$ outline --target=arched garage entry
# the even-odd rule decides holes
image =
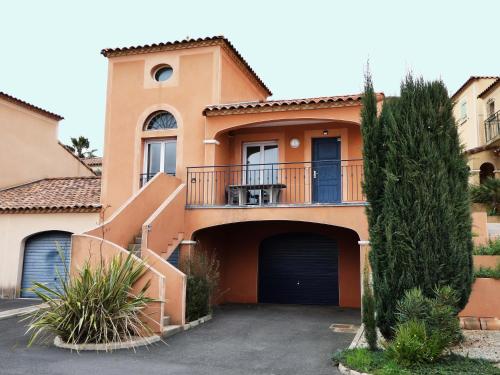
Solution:
[[[47,231],[38,233],[27,238],[25,242],[21,289],[21,297],[26,298],[33,298],[37,297],[33,292],[29,290],[35,282],[43,283],[52,288],[58,287],[61,277],[67,277],[66,270],[69,269],[71,241],[71,233],[60,231]],[[59,253],[59,251],[63,254],[64,262]]]
[[[338,248],[336,240],[317,233],[286,233],[270,237],[262,241],[259,253],[259,302],[266,303],[339,305],[338,270]]]
[[[271,302],[284,303],[327,304],[358,308],[361,302],[360,293],[360,260],[359,235],[354,231],[343,227],[307,222],[274,220],[270,221],[256,221],[227,224],[201,229],[194,233],[192,237],[197,243],[193,251],[207,251],[215,253],[220,263],[220,295],[218,299],[219,303],[246,303]],[[305,271],[302,280],[310,273],[311,281],[316,283],[311,295],[295,301],[287,300],[269,300],[262,296],[261,276],[267,274],[275,278],[279,272],[287,272],[279,269],[284,257],[274,250],[270,251],[269,268],[262,270],[262,262],[266,262],[266,258],[261,258],[261,245],[275,247],[276,242],[284,238],[288,244],[296,246],[296,250],[291,251],[311,263],[303,264]],[[296,262],[292,259],[292,266],[298,271],[297,267],[300,261]],[[327,254],[322,252],[322,248],[332,250]],[[337,256],[337,267],[332,261]],[[326,277],[331,284],[321,280]],[[321,293],[329,297],[320,297]],[[333,276],[336,268],[337,277]]]

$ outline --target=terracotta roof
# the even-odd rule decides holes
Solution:
[[[102,165],[102,157],[92,157],[88,158],[85,158],[81,159],[86,165],[91,166],[98,166]]]
[[[239,62],[242,66],[267,93],[269,96],[273,94],[269,89],[245,60],[228,39],[223,36],[212,36],[214,37],[209,37],[193,39],[186,39],[178,41],[166,42],[119,48],[106,48],[101,50],[101,54],[107,57],[111,57],[156,52],[181,49],[219,45],[224,48],[235,57],[237,62]]]
[[[65,119],[61,116],[43,109],[32,104],[19,99],[0,91],[0,98],[1,98],[12,103],[28,109],[35,112],[55,120],[58,121]]]
[[[483,91],[478,95],[478,98],[481,98],[487,94],[496,87],[500,84],[500,78],[498,78]]]
[[[0,213],[43,212],[92,212],[99,211],[101,206],[100,202],[101,180],[99,177],[64,177],[62,178],[48,178],[39,180],[3,190],[0,190]]]
[[[473,148],[469,149],[465,151],[464,152],[465,155],[470,155],[478,153],[484,151],[491,150],[495,150],[500,149],[498,146],[490,145],[482,145],[484,146],[480,146]]]
[[[362,99],[363,94],[355,94],[353,95],[333,96],[309,98],[284,100],[261,101],[247,102],[240,102],[224,104],[212,105],[208,106],[203,110],[203,114],[207,116],[222,114],[257,112],[262,112],[274,110],[284,110],[289,107],[300,107],[297,109],[304,109],[325,108],[339,106],[360,104]],[[377,100],[382,100],[384,97],[384,93],[377,93]]]
[[[451,97],[452,101],[453,100],[467,87],[473,82],[479,79],[496,79],[500,78],[500,77],[496,76],[471,76]]]

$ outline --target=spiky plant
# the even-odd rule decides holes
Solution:
[[[145,295],[150,285],[149,280],[138,293],[133,293],[132,287],[144,273],[146,267],[144,261],[138,261],[130,254],[125,258],[119,255],[106,262],[101,260],[97,265],[93,265],[89,262],[84,263],[77,275],[67,279],[62,276],[59,288],[51,288],[41,283],[35,283],[31,289],[40,299],[47,304],[48,308],[36,311],[29,316],[29,326],[27,332],[31,334],[28,346],[39,340],[45,340],[57,334],[65,342],[71,344],[81,344],[92,343],[107,344],[129,340],[133,337],[142,337],[149,336],[151,332],[144,322],[147,317],[144,312],[146,305],[154,300]]]
[[[500,214],[500,179],[491,178],[487,178],[483,183],[479,185],[475,185],[471,186],[470,193],[472,202],[477,203],[486,204],[489,208],[489,215],[495,215]]]

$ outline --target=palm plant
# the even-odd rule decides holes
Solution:
[[[143,320],[147,319],[143,311],[147,304],[154,301],[145,295],[149,287],[149,282],[137,293],[132,293],[132,287],[144,273],[146,266],[143,261],[138,262],[130,253],[124,260],[121,255],[116,256],[107,264],[102,259],[97,266],[91,266],[90,262],[86,262],[76,276],[68,279],[61,278],[60,287],[51,288],[41,283],[35,283],[31,290],[48,305],[48,308],[36,311],[29,316],[30,322],[27,333],[31,333],[29,347],[38,339],[48,339],[54,334],[59,336],[65,342],[71,344],[79,344],[94,343],[107,344],[129,340],[133,337],[145,337],[151,334],[149,328],[144,324]]]
[[[497,215],[500,211],[500,179],[490,178],[486,178],[483,183],[479,185],[475,185],[471,186],[470,191],[471,198],[472,202],[477,203],[485,204],[490,208],[489,215]]]
[[[82,158],[86,157],[84,149],[85,150],[86,150],[90,148],[90,144],[88,138],[87,138],[83,136],[78,136],[80,137],[76,138],[71,137],[71,145],[67,145],[67,148],[73,152],[77,157]],[[94,152],[97,150],[93,150],[90,152]]]

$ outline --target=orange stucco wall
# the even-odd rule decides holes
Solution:
[[[0,171],[0,189],[44,178],[55,177],[65,177],[94,176],[93,172],[58,143],[58,121],[45,116],[0,98]]]
[[[215,251],[221,267],[220,302],[254,303],[258,302],[258,261],[259,247],[262,240],[275,234],[293,232],[305,232],[322,234],[338,241],[339,253],[339,305],[346,307],[360,307],[360,265],[358,237],[355,232],[341,228],[309,223],[274,221],[265,223],[252,222],[248,223],[220,226],[203,230],[195,234],[196,240],[200,241],[198,248],[205,251]]]

